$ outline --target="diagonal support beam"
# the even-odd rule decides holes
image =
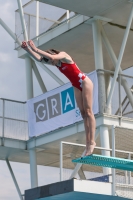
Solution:
[[[34,97],[33,82],[32,66],[32,61],[31,63],[32,59],[31,61],[30,57],[26,57],[25,59],[25,63],[26,75],[26,85],[27,95],[27,99],[30,99]]]
[[[33,61],[34,59],[35,63],[36,61],[38,65],[46,72],[58,83],[60,84],[58,85],[62,85],[65,83],[58,77],[49,69],[42,63],[41,62],[37,62],[36,60],[31,57]]]
[[[127,25],[123,40],[119,55],[116,67],[115,72],[112,83],[111,88],[107,101],[107,110],[112,99],[113,94],[115,86],[116,80],[118,76],[118,74],[122,60],[125,48],[129,33],[133,17],[133,4],[131,10]]]
[[[80,164],[79,162],[75,167],[69,179],[70,179],[74,178],[79,171],[82,166],[81,162]],[[96,140],[98,136],[100,131],[99,129],[100,128],[96,129],[95,137],[95,141]],[[84,151],[81,157],[84,157],[85,153],[85,151]]]
[[[85,180],[86,180],[86,178],[84,173],[82,169],[82,166],[81,166],[78,172],[78,174],[80,178],[80,179]],[[74,152],[73,154],[72,152],[71,157],[72,160],[75,159],[76,154]],[[77,152],[79,147],[77,146],[75,146],[74,151],[75,152]],[[76,166],[76,164],[74,163],[75,168]]]
[[[32,61],[32,64],[33,70],[37,79],[43,93],[47,92],[47,90],[41,76],[37,67],[34,61]]]
[[[27,42],[28,40],[28,36],[27,32],[24,18],[24,14],[22,6],[22,4],[21,0],[17,0],[20,14],[21,23],[24,36],[24,38]],[[60,79],[51,71],[41,63],[39,61],[38,63],[49,75],[61,85],[62,85],[65,83]],[[32,60],[34,59],[30,56]],[[37,34],[39,34],[38,31]]]
[[[111,59],[114,66],[114,67],[116,66],[118,61],[116,56],[108,39],[104,29],[102,25],[101,24],[101,28],[102,38],[105,46]],[[132,107],[133,107],[133,96],[129,86],[126,80],[122,75],[121,78],[121,83],[126,93]],[[119,69],[119,73],[122,74],[122,70],[120,66]]]
[[[21,0],[17,0],[18,4],[18,5],[20,16],[21,23],[24,37],[24,40],[28,41],[28,36],[26,28],[26,26],[24,18],[24,14],[22,6],[22,4]]]
[[[8,33],[14,40],[16,42],[17,42],[20,46],[22,42],[17,38],[17,37],[11,30],[4,22],[0,17],[0,23],[1,25]]]
[[[61,79],[54,74],[51,70],[46,67],[43,63],[39,62],[38,62],[33,58],[30,56],[29,56],[32,60],[38,63],[39,66],[44,70],[45,70],[45,72],[49,74],[58,84],[59,82],[59,85],[63,85],[64,83]],[[17,42],[20,46],[22,42],[21,42],[11,30],[3,21],[0,17],[0,23],[2,26],[8,33],[15,41],[16,42]]]
[[[23,198],[19,187],[15,177],[12,169],[8,159],[6,159],[6,162],[11,175],[16,188],[19,196],[20,200],[23,200]]]

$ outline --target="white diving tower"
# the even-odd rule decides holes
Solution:
[[[20,47],[22,40],[32,39],[38,47],[44,50],[52,48],[62,50],[68,52],[74,59],[81,70],[86,73],[96,70],[98,79],[98,89],[99,111],[95,116],[96,120],[96,140],[97,146],[93,153],[101,155],[112,156],[133,160],[133,74],[126,75],[122,72],[133,65],[133,58],[132,54],[133,50],[133,26],[132,22],[133,18],[133,0],[87,0],[83,1],[75,0],[53,0],[31,1],[22,6],[21,0],[17,0],[18,4],[18,10],[16,10],[16,31],[14,34],[0,18],[0,23],[7,32],[9,33],[16,43],[15,47],[18,52],[18,57],[25,60],[26,70],[27,100],[34,98],[33,77],[33,72],[37,79],[43,94],[48,92],[47,85],[53,79],[59,87],[65,84],[63,77],[55,70],[55,73],[42,63],[38,63]],[[19,185],[16,180],[10,165],[10,161],[30,164],[31,188],[25,192],[25,200],[34,200],[33,194],[35,194],[35,198],[47,200],[54,199],[50,195],[57,195],[59,199],[77,198],[82,199],[88,198],[101,199],[132,199],[133,193],[133,173],[106,168],[87,167],[81,164],[75,165],[70,160],[81,156],[85,148],[85,137],[83,121],[78,122],[70,125],[36,137],[28,138],[28,128],[26,102],[19,102],[3,99],[1,99],[1,106],[3,111],[1,117],[0,159],[6,160],[20,198],[23,199]],[[38,187],[38,182],[37,165],[60,167],[60,181],[64,181],[63,182],[47,186]],[[49,80],[43,80],[39,72],[40,66],[50,78]],[[13,116],[6,111],[7,106],[11,108],[13,103],[16,105]],[[23,106],[20,116],[15,115],[18,105]],[[69,170],[69,175],[67,178],[63,177],[63,168]],[[20,134],[16,135],[13,127],[18,127],[17,129]],[[81,180],[69,179],[78,176]],[[51,193],[43,192],[48,188]],[[61,189],[56,191],[55,187],[61,187]],[[21,126],[13,124],[13,122],[21,124]],[[107,183],[104,178],[108,179]],[[121,181],[117,180],[121,177]],[[82,183],[82,179],[85,179]]]

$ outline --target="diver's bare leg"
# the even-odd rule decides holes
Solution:
[[[86,129],[90,131],[87,132],[86,130],[86,156],[92,154],[94,149],[96,145],[95,140],[95,120],[94,115],[92,110],[93,100],[93,84],[91,80],[87,77],[86,77],[83,82],[82,85],[82,91],[83,105],[85,113],[86,119],[87,117],[86,121],[86,125],[85,126],[89,127]]]

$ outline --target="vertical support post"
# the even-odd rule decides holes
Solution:
[[[60,181],[64,180],[63,179],[63,144],[61,140],[60,145]]]
[[[30,167],[31,181],[31,185],[32,189],[33,187],[37,187],[38,185],[37,167],[36,154],[36,153],[35,149],[31,149],[29,150],[30,162]],[[27,99],[33,98],[33,83],[32,70],[32,66],[31,59],[28,57],[25,58],[26,72],[26,76],[27,92]],[[24,36],[24,38],[27,42],[28,41],[28,37],[25,23],[23,10],[22,8],[22,4],[21,0],[16,0],[18,1],[18,5],[20,14],[21,23]]]
[[[3,112],[2,125],[2,144],[4,147],[4,125],[5,111],[5,100],[3,98]]]
[[[27,99],[33,98],[33,83],[32,70],[32,66],[31,59],[28,57],[25,58],[26,72],[26,78],[27,92]]]
[[[39,1],[36,1],[36,36],[40,35],[39,34]]]
[[[96,69],[104,69],[103,60],[102,44],[101,37],[101,31],[100,24],[99,20],[95,20],[95,18],[92,22],[93,36],[94,45],[94,49],[95,63]],[[98,79],[99,91],[99,95],[98,93],[99,97],[98,97],[99,99],[99,112],[102,113],[104,112],[105,102],[105,87],[104,72],[100,71],[98,73]]]
[[[115,173],[115,169],[112,169],[112,195],[115,196],[116,186],[116,180]],[[112,156],[115,157],[115,128],[116,127],[112,126]]]
[[[104,149],[105,148],[109,149],[110,147],[109,140],[109,136],[108,127],[104,125],[101,125],[100,128],[100,139],[101,145]],[[107,168],[103,168],[103,174],[106,175],[111,174],[111,169]],[[102,150],[102,155],[109,156],[110,156],[110,152],[105,150]]]
[[[28,58],[25,58],[26,70],[26,74],[27,90],[27,99],[29,99],[33,97],[33,86],[32,71],[32,67],[30,58],[26,57]],[[22,5],[22,4],[21,0],[17,0],[19,9],[20,16],[22,28],[23,30],[24,39],[27,41],[28,41],[27,29],[26,28],[24,16]]]
[[[111,88],[107,102],[107,109],[111,101],[115,86],[116,80],[118,76],[118,74],[120,67],[124,52],[125,48],[129,33],[133,17],[133,4],[132,7],[131,12],[130,14],[126,29],[123,40],[119,55],[116,67],[114,76],[112,82]]]
[[[69,10],[67,10],[66,15],[67,20],[71,17],[69,16],[70,14]]]
[[[38,181],[37,168],[36,153],[35,147],[34,149],[30,149],[29,151],[30,163],[30,173],[31,177],[30,175],[31,179],[31,188],[37,187],[38,185]],[[27,99],[33,98],[33,84],[32,69],[32,63],[30,58],[28,57],[25,58],[26,70],[26,75],[27,91]]]
[[[119,73],[118,78],[119,92],[119,112],[120,116],[119,120],[119,124],[121,127],[121,123],[122,111],[121,98],[121,73],[120,75]]]
[[[23,198],[19,187],[15,177],[13,171],[9,162],[7,158],[6,161],[6,162],[11,175],[16,188],[19,196],[20,200],[23,200]]]
[[[31,188],[38,187],[38,182],[37,169],[37,165],[36,154],[36,150],[35,149],[31,149],[29,150],[30,162],[30,168],[31,182]]]
[[[103,26],[101,26],[102,34],[102,38],[105,46],[108,52],[114,66],[115,67],[116,67],[117,61],[116,55],[115,54],[112,48],[108,39],[104,30]],[[123,77],[121,77],[121,82],[122,86],[123,86],[128,98],[129,98],[130,103],[133,108],[133,96],[131,91],[125,78]],[[120,66],[119,73],[122,74],[122,70]]]
[[[95,18],[92,22],[93,36],[94,45],[94,49],[95,63],[96,69],[104,69],[103,58],[102,44],[101,31],[100,21],[96,19]],[[98,73],[98,78],[99,92],[98,96],[99,100],[99,111],[100,113],[104,113],[106,97],[105,86],[104,72],[99,70]],[[109,141],[108,128],[104,125],[100,127],[100,132],[101,146],[105,148],[109,148]],[[104,168],[103,169],[103,173],[107,175],[108,173],[109,175],[109,170]],[[102,153],[109,156],[110,154],[109,152],[105,151]]]
[[[128,182],[127,170],[126,172],[125,170],[125,184],[129,183]]]
[[[111,86],[110,74],[106,74],[105,77],[105,87],[106,95],[106,99],[107,101],[108,97]],[[108,108],[107,113],[110,114],[112,113],[111,104],[111,102]]]
[[[128,184],[131,184],[131,171],[128,171]],[[128,159],[131,160],[131,154],[129,152]]]

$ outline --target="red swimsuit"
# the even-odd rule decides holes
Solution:
[[[80,70],[76,64],[77,63],[70,64],[66,63],[62,63],[61,61],[61,66],[57,66],[60,71],[69,79],[73,86],[77,88],[82,91],[82,82],[86,77],[86,75],[81,71]]]

